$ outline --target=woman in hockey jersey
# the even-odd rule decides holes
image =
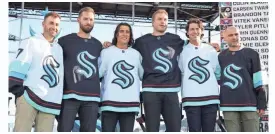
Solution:
[[[186,46],[184,46],[179,59],[179,67],[181,71],[182,77],[182,101],[184,108],[186,112],[189,130],[191,132],[201,132],[199,131],[208,132],[213,132],[215,126],[218,107],[219,102],[219,95],[217,79],[219,79],[220,75],[220,69],[218,61],[218,55],[215,49],[210,45],[201,42],[201,38],[203,37],[203,30],[204,30],[202,22],[198,19],[191,19],[187,22],[186,31],[186,35],[190,41]]]
[[[132,132],[133,130],[135,120],[135,116],[139,111],[139,100],[140,84],[140,80],[143,74],[143,69],[141,65],[142,59],[140,53],[131,47],[134,41],[132,29],[130,25],[126,23],[120,23],[116,28],[114,33],[114,37],[112,42],[112,46],[101,51],[101,62],[99,71],[100,77],[103,77],[102,84],[102,90],[101,95],[102,103],[101,107],[102,115],[102,132],[114,132],[117,123],[119,120],[120,128],[120,132]]]
[[[16,59],[11,63],[9,73],[9,91],[15,95],[16,99],[16,106],[15,123],[14,132],[30,132],[32,129],[33,122],[35,122],[35,132],[44,131],[50,132],[54,130],[53,129],[55,115],[59,115],[61,107],[61,103],[63,92],[63,76],[64,72],[63,63],[63,54],[62,49],[57,42],[55,38],[59,30],[60,17],[57,13],[51,12],[44,17],[43,26],[43,34],[37,34],[30,38],[21,42]]]
[[[235,27],[229,27],[225,29],[224,36],[225,40],[228,44],[229,48],[223,51],[219,55],[219,61],[221,68],[222,72],[220,83],[221,88],[220,97],[221,102],[220,106],[220,110],[223,111],[224,118],[227,131],[232,132],[239,132],[243,131],[248,132],[259,132],[259,118],[264,112],[266,108],[266,95],[263,85],[261,70],[261,64],[259,54],[251,48],[247,48],[243,47],[240,43],[240,35],[239,30]]]

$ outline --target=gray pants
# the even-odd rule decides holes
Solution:
[[[224,116],[225,126],[228,132],[259,132],[259,117],[256,111],[255,112],[251,111],[224,111],[223,114]]]

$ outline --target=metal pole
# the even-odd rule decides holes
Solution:
[[[211,30],[208,30],[208,42],[211,43]],[[208,23],[209,28],[211,25],[211,23]]]
[[[22,2],[21,7],[22,8],[21,13],[20,27],[19,39],[20,38],[19,44],[20,46],[22,35],[22,29],[23,25],[22,27],[23,23],[24,9],[24,2]]]
[[[133,2],[132,5],[132,26],[134,26],[134,22],[135,14],[135,2]]]
[[[72,20],[72,2],[70,2],[70,34],[71,32]]]
[[[174,2],[174,14],[175,28],[175,34],[177,34],[177,2]]]
[[[115,21],[117,22],[111,21],[95,21],[95,24],[104,24],[113,25],[117,25],[121,22]],[[28,17],[25,19],[38,20],[44,20],[41,18],[36,18]],[[152,26],[148,26],[135,24],[135,26],[140,27],[148,27],[152,28]],[[173,24],[169,25],[168,24],[168,28],[175,28],[175,25],[171,25]],[[70,22],[70,20],[62,20],[62,22]],[[78,22],[76,20],[72,20],[72,22]],[[180,28],[180,26],[177,26],[177,28]],[[141,23],[143,23],[142,21]]]

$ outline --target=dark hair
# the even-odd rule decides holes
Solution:
[[[51,12],[47,13],[44,17],[44,22],[48,17],[52,16],[52,17],[61,19],[60,15],[58,13],[54,12]]]
[[[201,38],[205,35],[203,33],[204,27],[202,21],[196,18],[190,18],[188,22],[187,23],[185,30],[186,30],[186,37],[190,38],[189,37],[189,35],[187,33],[189,29],[189,25],[193,23],[198,24],[198,25],[202,32],[201,37]]]
[[[130,38],[128,43],[128,47],[131,47],[132,46],[134,42],[132,29],[130,25],[127,23],[121,23],[119,24],[118,24],[114,33],[114,36],[112,40],[112,44],[115,45],[117,44],[117,36],[121,26],[128,26],[130,31]]]
[[[82,8],[79,12],[79,16],[77,17],[80,17],[83,12],[93,12],[91,13],[95,14],[94,9],[90,7],[86,7]]]

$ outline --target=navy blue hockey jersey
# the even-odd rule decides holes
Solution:
[[[102,44],[97,39],[93,37],[86,39],[80,37],[75,33],[73,33],[62,37],[58,40],[63,49],[64,59],[64,69],[65,73],[64,86],[64,92],[63,99],[71,99],[71,98],[84,101],[93,101],[100,102],[100,86],[98,66],[98,58],[102,49]]]
[[[262,85],[261,65],[259,55],[257,52],[250,48],[245,48],[241,47],[239,51],[232,52],[228,49],[222,51],[219,55],[219,62],[222,70],[221,74],[221,78],[219,82],[220,84],[220,111],[255,111],[258,109],[266,109],[266,99],[265,92]]]
[[[176,92],[180,91],[181,81],[180,70],[178,66],[178,61],[177,61],[181,51],[182,51],[183,41],[179,36],[171,33],[166,33],[163,35],[158,36],[154,36],[151,34],[147,34],[137,39],[136,39],[135,43],[132,47],[139,51],[143,58],[142,65],[144,69],[144,72],[142,84],[143,91],[152,92]]]

